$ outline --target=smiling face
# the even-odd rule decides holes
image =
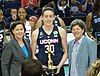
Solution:
[[[61,0],[61,5],[64,6],[67,4],[67,0]]]
[[[54,18],[55,20],[54,12],[50,10],[47,10],[43,13],[42,18],[43,16],[44,25],[45,25],[49,26],[53,24]]]
[[[72,27],[72,32],[76,40],[79,40],[83,35],[84,31],[85,30],[80,27],[78,26],[80,25],[76,25]]]
[[[22,20],[26,19],[27,14],[24,8],[20,8],[18,11],[18,16],[20,20]]]
[[[15,38],[18,39],[22,39],[22,38],[24,35],[24,30],[25,32],[23,25],[22,24],[18,24],[14,29],[15,30],[12,30],[13,33]]]

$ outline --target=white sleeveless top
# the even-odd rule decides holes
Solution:
[[[26,31],[24,35],[25,38],[29,38],[31,42],[31,31],[32,29],[30,24],[29,21],[26,21],[25,27],[26,29]]]

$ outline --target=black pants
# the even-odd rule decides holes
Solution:
[[[100,60],[100,45],[97,45],[97,58],[99,58]]]
[[[64,69],[64,67],[62,67],[59,74],[54,75],[56,76],[65,76]]]
[[[48,76],[65,76],[64,69],[64,68],[63,66],[60,70],[60,73],[58,74],[51,75],[51,74]]]

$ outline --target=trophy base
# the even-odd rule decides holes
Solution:
[[[47,66],[43,66],[44,71],[45,73],[43,74],[46,74],[48,76],[54,76],[57,70],[57,67],[55,66],[50,67],[52,68],[45,67]]]
[[[48,72],[51,74],[55,74],[57,70],[57,67],[55,66],[50,67],[52,68],[48,68]]]

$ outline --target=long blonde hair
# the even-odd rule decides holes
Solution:
[[[97,76],[100,71],[100,59],[97,60],[93,63],[91,64],[87,72],[87,76]]]

